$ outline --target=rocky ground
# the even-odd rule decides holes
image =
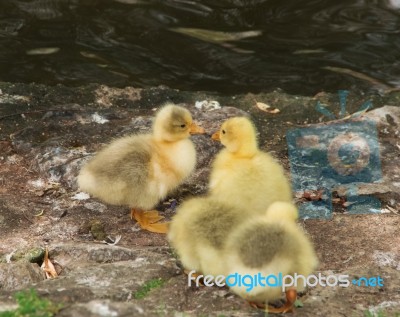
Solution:
[[[118,136],[149,131],[154,110],[168,100],[186,105],[192,112],[195,119],[209,134],[192,136],[198,152],[198,165],[195,173],[180,188],[158,207],[169,220],[178,204],[186,197],[205,193],[210,163],[221,146],[209,138],[225,118],[246,114],[253,118],[260,132],[260,146],[281,161],[289,175],[289,162],[285,133],[289,129],[327,120],[314,109],[318,99],[336,114],[339,108],[337,94],[321,93],[314,97],[292,96],[279,91],[269,93],[227,96],[204,93],[183,92],[162,87],[149,89],[118,89],[95,85],[76,88],[0,83],[0,311],[15,308],[13,295],[17,290],[33,288],[43,297],[64,305],[57,316],[265,316],[264,312],[256,310],[224,288],[190,287],[179,263],[164,236],[143,231],[129,217],[129,208],[106,205],[79,192],[75,179],[81,165],[104,144]],[[378,316],[379,311],[386,316],[399,316],[400,309],[400,94],[368,95],[352,92],[349,96],[347,112],[355,113],[364,101],[372,100],[374,109],[362,115],[377,122],[383,178],[379,183],[359,186],[358,192],[379,198],[382,213],[353,215],[347,212],[345,195],[339,188],[335,191],[334,212],[332,219],[308,219],[300,222],[314,242],[320,261],[317,273],[328,275],[348,274],[350,279],[380,276],[385,286],[313,287],[299,297],[303,305],[292,316]],[[60,275],[55,279],[46,279],[40,267],[45,246]],[[223,107],[219,109],[195,108],[196,101],[216,100]],[[116,238],[119,234],[122,238],[116,246],[107,244],[102,241]],[[259,102],[280,110],[272,112]],[[307,198],[298,193],[298,200]],[[153,289],[146,291],[148,285],[153,285]]]

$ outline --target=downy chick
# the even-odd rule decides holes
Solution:
[[[316,268],[318,261],[312,244],[304,232],[296,223],[299,213],[293,204],[285,202],[273,202],[265,214],[250,219],[244,223],[230,234],[227,241],[225,259],[226,267],[225,276],[237,273],[241,275],[256,275],[260,273],[264,276],[273,275],[277,276],[281,273],[283,277],[289,275],[293,277],[295,273],[307,277]],[[255,286],[250,290],[245,286],[234,285],[230,290],[248,301],[259,303],[265,303],[280,298],[282,293],[281,286],[274,287],[268,286]],[[298,278],[297,289],[286,289],[287,303],[280,309],[269,309],[270,312],[284,312],[291,311],[296,297],[296,291],[301,291],[305,289],[304,279]]]
[[[174,248],[186,270],[204,274],[211,274],[216,276],[226,272],[226,265],[224,261],[224,256],[225,244],[228,236],[233,229],[238,227],[243,220],[244,211],[240,208],[223,203],[209,196],[203,197],[193,198],[186,201],[178,208],[176,213],[171,222],[168,233],[168,238],[171,245]]]
[[[146,217],[144,211],[154,208],[156,204],[186,179],[194,169],[196,162],[196,154],[194,145],[189,138],[190,133],[200,133],[205,132],[193,123],[192,116],[187,109],[171,104],[167,104],[157,112],[154,122],[152,134],[142,134],[123,137],[112,142],[101,150],[82,168],[78,177],[78,184],[80,189],[110,204],[119,205],[127,205],[133,208],[132,213],[137,219]],[[146,228],[151,231],[158,232],[157,226],[151,226],[153,230]],[[165,227],[160,231],[165,231]]]
[[[222,141],[220,142],[226,147],[218,153],[212,165],[212,169],[210,177],[209,193],[220,200],[236,206],[241,206],[254,213],[263,213],[272,202],[277,201],[283,201],[292,202],[292,196],[291,187],[282,167],[270,154],[260,151],[257,144],[256,131],[255,127],[251,121],[245,117],[234,117],[224,122],[221,127],[220,131],[213,135],[213,139]]]

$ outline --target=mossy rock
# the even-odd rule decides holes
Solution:
[[[36,263],[41,264],[43,260],[45,252],[45,248],[39,247],[32,247],[34,248],[19,250],[12,255],[11,260],[14,261],[26,261],[32,263]]]
[[[90,231],[94,239],[101,241],[106,239],[107,235],[105,231],[104,225],[101,221],[95,220],[90,223]]]

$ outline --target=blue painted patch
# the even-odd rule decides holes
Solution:
[[[376,125],[373,121],[364,120],[362,121],[333,123],[289,130],[287,134],[287,138],[293,190],[297,192],[308,192],[312,191],[320,193],[320,199],[306,202],[300,205],[299,212],[301,218],[323,218],[327,219],[332,217],[332,188],[341,185],[347,186],[347,208],[350,214],[371,213],[380,212],[380,201],[374,197],[362,196],[357,193],[357,184],[378,182],[382,179],[380,156]],[[345,110],[342,106],[341,113]]]

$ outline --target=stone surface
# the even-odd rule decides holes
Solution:
[[[114,138],[133,133],[142,133],[150,130],[154,110],[168,100],[182,104],[190,109],[195,120],[206,129],[207,135],[192,136],[198,153],[197,169],[191,177],[158,207],[168,219],[174,214],[176,204],[190,196],[206,192],[210,164],[221,146],[209,138],[226,118],[237,115],[250,115],[258,127],[260,147],[270,152],[282,163],[289,176],[289,162],[285,136],[288,129],[324,122],[324,118],[314,110],[317,100],[326,105],[335,114],[339,108],[336,94],[321,93],[314,97],[290,96],[281,91],[233,96],[223,96],[202,92],[183,92],[162,87],[149,89],[137,89],[130,87],[119,89],[95,85],[76,88],[0,83],[0,265],[0,312],[15,304],[12,296],[17,290],[34,287],[40,295],[65,305],[58,316],[265,316],[225,288],[189,287],[179,263],[164,236],[143,231],[130,219],[128,207],[108,205],[79,193],[75,180],[80,166],[105,144]],[[365,316],[365,312],[383,310],[390,316],[400,311],[400,190],[399,92],[382,96],[353,93],[349,94],[348,107],[349,114],[354,113],[366,100],[371,99],[375,109],[363,115],[377,122],[382,165],[383,179],[381,183],[359,185],[360,192],[372,195],[380,200],[384,213],[372,215],[348,215],[343,200],[345,193],[339,186],[336,190],[333,218],[329,220],[308,220],[300,222],[314,243],[321,263],[316,273],[331,274],[347,274],[352,278],[364,276],[383,276],[385,283],[384,287],[313,287],[299,297],[305,306],[298,309],[294,316]],[[28,250],[49,247],[50,258],[61,273],[55,280],[45,280],[37,264],[27,263],[25,255]],[[117,246],[107,245],[94,239],[90,230],[93,223],[102,223],[102,233],[109,237],[123,236]],[[152,290],[142,299],[135,298],[135,294],[148,282],[159,278],[164,281],[163,285]],[[214,110],[196,109],[195,101],[217,100],[222,107]],[[280,110],[277,114],[264,113],[256,105],[258,101]]]
[[[5,291],[20,289],[27,287],[33,284],[41,281],[45,279],[44,273],[37,264],[34,263],[18,262],[16,263],[0,263],[0,290],[7,290]]]

